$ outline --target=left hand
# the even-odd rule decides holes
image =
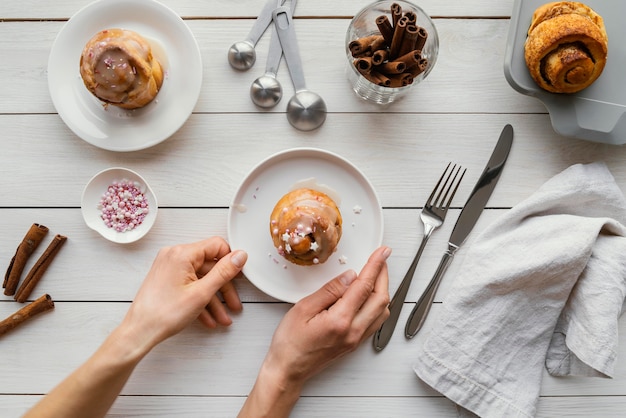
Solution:
[[[206,327],[213,328],[219,325],[227,326],[233,323],[225,307],[234,312],[240,311],[242,307],[239,297],[231,281],[240,271],[247,259],[247,254],[240,250],[231,253],[229,246],[223,238],[214,237],[198,242],[167,247],[160,250],[134,300],[122,324],[131,327],[142,339],[149,349],[162,341],[179,332],[197,317]],[[222,294],[226,307],[220,300],[217,295],[218,290]]]

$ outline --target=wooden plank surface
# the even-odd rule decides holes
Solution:
[[[399,323],[404,320],[436,268],[460,209],[481,172],[503,125],[510,122],[515,128],[515,142],[503,176],[467,244],[484,228],[534,192],[545,181],[572,164],[605,160],[622,190],[626,190],[626,148],[561,137],[554,132],[544,106],[535,99],[518,94],[506,82],[502,68],[513,0],[448,2],[425,0],[419,3],[434,18],[442,47],[433,73],[402,101],[385,108],[367,103],[354,96],[346,79],[345,33],[351,17],[367,2],[359,1],[300,1],[296,13],[296,26],[308,87],[320,94],[328,104],[328,118],[320,130],[304,133],[292,129],[284,115],[286,100],[270,112],[257,109],[249,99],[248,86],[263,71],[270,37],[266,36],[259,41],[257,64],[250,72],[233,72],[226,60],[227,47],[247,34],[262,0],[218,1],[166,0],[162,2],[183,17],[198,42],[203,62],[203,83],[193,114],[179,131],[159,145],[138,152],[118,153],[96,148],[76,136],[61,120],[49,96],[47,77],[48,57],[57,35],[67,20],[90,0],[25,0],[3,2],[0,7],[0,266],[6,266],[29,225],[37,221],[70,238],[34,293],[50,293],[57,302],[56,308],[0,339],[0,416],[17,417],[88,356],[122,318],[159,247],[214,235],[225,237],[228,208],[239,184],[255,165],[276,152],[295,147],[315,147],[332,151],[352,161],[372,182],[384,209],[384,242],[395,250],[389,260],[390,289],[395,290],[409,265],[423,235],[418,213],[447,161],[456,161],[469,169],[444,226],[434,234],[421,259]],[[110,412],[110,416],[234,417],[253,383],[275,327],[289,306],[260,292],[243,275],[234,280],[245,305],[230,329],[208,332],[196,324],[159,346],[142,362]],[[465,253],[462,247],[440,288],[424,333],[408,342],[397,329],[389,347],[377,355],[368,343],[309,382],[292,416],[402,417],[419,415],[440,418],[457,416],[454,405],[414,376],[412,354],[431,328]],[[83,187],[93,174],[114,165],[134,169],[145,177],[159,197],[159,215],[154,228],[142,241],[124,246],[109,243],[85,226],[79,209]],[[617,373],[614,379],[580,378],[553,378],[544,373],[537,417],[621,417],[626,406],[626,321],[621,318]],[[6,317],[21,306],[5,296],[0,299],[0,317]],[[278,73],[287,99],[294,93],[284,63]]]

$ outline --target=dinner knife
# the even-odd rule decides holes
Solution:
[[[508,123],[503,129],[496,145],[488,162],[462,210],[450,236],[447,249],[442,258],[432,279],[410,314],[405,329],[405,336],[412,339],[421,328],[430,309],[440,282],[455,253],[467,237],[479,218],[491,195],[496,185],[509,154],[513,138],[513,127]]]

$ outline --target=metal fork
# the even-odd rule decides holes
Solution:
[[[390,315],[380,328],[374,335],[374,347],[376,351],[380,351],[385,348],[393,333],[412,280],[417,264],[424,249],[433,231],[442,225],[449,207],[454,196],[465,173],[465,168],[461,173],[461,167],[454,164],[450,170],[451,163],[449,163],[428,198],[420,214],[420,218],[424,226],[424,234],[419,248],[408,270],[399,287],[396,291],[389,305]]]

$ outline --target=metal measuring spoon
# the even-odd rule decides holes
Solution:
[[[326,118],[327,109],[324,101],[319,95],[309,90],[307,90],[298,46],[292,18],[289,12],[289,8],[284,6],[275,9],[273,13],[273,19],[280,41],[295,91],[294,95],[289,101],[287,107],[287,118],[291,125],[300,130],[305,131],[313,130],[322,125]]]
[[[272,21],[272,11],[283,4],[285,0],[268,0],[258,16],[253,26],[245,40],[234,43],[228,50],[228,61],[233,68],[243,71],[250,69],[254,65],[256,58],[255,46],[262,35]]]
[[[275,106],[282,98],[282,86],[276,77],[282,54],[282,48],[276,32],[276,28],[273,26],[269,50],[267,60],[265,74],[257,78],[252,84],[250,88],[250,95],[253,102],[258,106],[265,108],[270,108]]]
[[[275,25],[273,25],[268,55],[265,74],[257,78],[252,84],[250,90],[250,95],[253,102],[259,107],[268,108],[274,107],[282,98],[282,86],[276,77],[283,51],[280,43]],[[292,17],[296,6],[297,0],[292,0],[290,7],[290,14]]]

